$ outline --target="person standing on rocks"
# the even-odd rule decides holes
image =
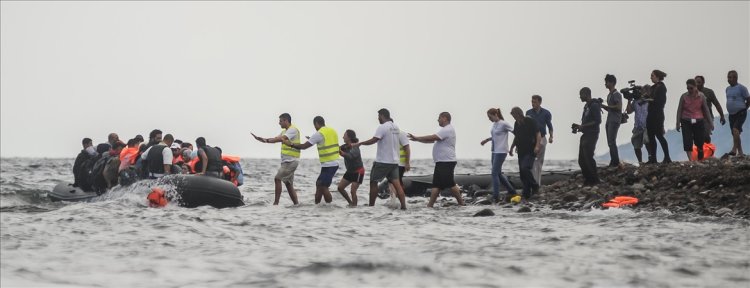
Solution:
[[[647,139],[646,130],[646,122],[648,110],[648,101],[645,99],[650,91],[650,85],[644,85],[641,90],[643,94],[639,99],[629,99],[627,104],[626,111],[629,114],[634,113],[634,127],[632,131],[631,143],[633,146],[635,154],[639,164],[643,164],[642,152],[642,148]]]
[[[654,84],[651,88],[651,92],[650,94],[652,101],[648,106],[647,125],[648,142],[646,145],[649,155],[648,165],[657,163],[656,154],[656,140],[658,139],[663,151],[664,157],[662,163],[668,163],[672,162],[669,152],[668,143],[664,136],[665,132],[664,125],[665,118],[664,109],[666,102],[666,97],[667,89],[663,82],[664,78],[668,75],[664,72],[659,70],[653,70],[650,76],[651,80]]]
[[[602,108],[607,111],[607,115],[605,127],[608,147],[609,147],[610,159],[609,167],[619,167],[620,163],[618,149],[616,141],[618,132],[622,119],[622,96],[618,90],[615,87],[617,81],[615,76],[608,73],[605,77],[605,86],[609,91],[606,100],[607,105],[602,105]]]
[[[440,189],[450,189],[453,195],[456,199],[459,205],[463,206],[464,204],[460,190],[454,180],[454,172],[457,162],[455,150],[456,138],[455,130],[451,123],[451,116],[449,112],[440,113],[437,121],[441,129],[435,134],[424,136],[415,136],[409,133],[407,135],[410,140],[425,143],[434,143],[432,154],[435,165],[432,182],[433,186],[430,199],[427,207],[432,208],[439,195]]]
[[[584,179],[584,185],[591,186],[600,183],[597,171],[597,167],[594,158],[595,150],[599,135],[601,119],[601,101],[591,99],[591,90],[587,87],[583,87],[579,92],[580,100],[586,103],[583,110],[581,124],[574,123],[572,126],[573,133],[582,132],[582,136],[580,138],[578,162]]]
[[[508,154],[508,134],[513,132],[513,127],[509,123],[505,121],[499,108],[490,108],[487,112],[488,119],[493,123],[490,137],[485,139],[479,143],[484,146],[487,142],[492,142],[492,152],[491,156],[492,166],[493,201],[498,203],[499,197],[499,189],[501,184],[505,187],[508,196],[515,195],[516,191],[505,175],[502,172],[502,166]]]
[[[552,119],[552,115],[550,111],[541,107],[542,99],[541,95],[532,95],[532,109],[526,110],[526,116],[535,119],[542,138],[541,137],[540,151],[536,154],[532,171],[534,178],[537,182],[538,185],[541,185],[541,174],[543,166],[546,148],[547,143],[553,143],[553,128],[551,120]],[[549,139],[547,139],[547,129],[549,129]]]
[[[720,121],[721,125],[725,125],[726,121],[724,115],[722,107],[715,94],[713,90],[704,86],[705,82],[705,77],[698,75],[694,77],[699,91],[703,93],[706,98],[707,103],[710,114],[710,121],[713,123],[714,116],[712,106],[715,105],[718,113],[720,117]],[[711,137],[712,131],[707,129],[704,139],[706,143],[711,143]],[[706,128],[709,127],[705,124]]]
[[[728,72],[728,82],[730,86],[726,88],[727,106],[727,111],[729,115],[730,128],[732,132],[733,140],[733,147],[729,154],[732,155],[743,155],[743,150],[741,144],[740,134],[742,133],[742,127],[747,117],[747,111],[750,106],[750,95],[747,88],[741,84],[738,83],[738,73],[734,70]]]
[[[513,155],[513,150],[517,147],[519,170],[520,177],[523,184],[522,201],[526,201],[535,194],[537,194],[540,186],[533,177],[532,169],[535,155],[541,148],[541,135],[536,120],[527,116],[525,117],[522,110],[518,107],[512,107],[511,114],[515,120],[513,131],[515,136],[509,152],[510,157]]]
[[[687,154],[689,160],[693,149],[694,144],[697,148],[697,160],[702,160],[704,157],[703,145],[706,131],[713,130],[713,124],[710,120],[710,113],[708,109],[706,98],[698,89],[695,79],[688,79],[686,82],[687,88],[687,92],[682,95],[678,104],[676,130],[682,132],[684,150]]]

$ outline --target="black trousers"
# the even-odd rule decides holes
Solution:
[[[580,137],[579,152],[578,162],[585,180],[585,183],[590,184],[594,184],[599,182],[599,178],[597,172],[597,168],[596,163],[594,159],[594,156],[597,140],[598,142],[599,134],[597,131],[596,133],[585,133]]]

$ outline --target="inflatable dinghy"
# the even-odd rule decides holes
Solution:
[[[72,183],[62,182],[55,186],[51,192],[48,192],[48,197],[52,201],[65,201],[76,202],[87,201],[94,197],[98,196],[94,191],[87,192],[78,187],[74,187]]]
[[[407,196],[422,196],[429,192],[432,187],[432,181],[433,175],[421,175],[417,176],[403,176],[404,191]],[[459,187],[476,185],[480,189],[492,189],[492,178],[491,174],[454,174],[454,180]],[[548,171],[542,173],[542,186],[549,185],[561,181],[569,179],[576,171],[570,170],[564,171]],[[516,172],[512,173],[503,173],[508,179],[512,186],[517,189],[522,189],[522,184],[519,173]],[[380,187],[381,194],[387,192],[388,186],[384,180]],[[505,191],[501,184],[500,190]]]
[[[217,208],[237,207],[244,205],[243,199],[238,188],[231,182],[221,179],[209,176],[177,174],[175,175],[168,175],[158,180],[154,186],[159,186],[159,184],[168,184],[174,186],[174,190],[168,191],[165,194],[166,199],[170,201],[176,201],[179,206],[191,208],[207,205]]]

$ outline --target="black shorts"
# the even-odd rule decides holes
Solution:
[[[399,166],[399,179],[402,183],[403,181],[403,176],[405,173],[405,166]]]
[[[365,175],[365,171],[364,167],[360,167],[360,168],[354,171],[346,171],[344,175],[343,174],[343,179],[353,183],[355,182],[361,184],[363,183],[364,175]]]
[[[734,114],[730,114],[728,118],[729,118],[729,124],[730,122],[729,128],[732,129],[736,129],[740,132],[743,132],[742,126],[743,126],[746,120],[747,116],[747,110],[743,110]]]
[[[454,172],[457,162],[436,162],[435,165],[433,177],[433,187],[439,189],[450,188],[456,185],[454,178]]]

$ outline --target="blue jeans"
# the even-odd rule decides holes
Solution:
[[[512,185],[508,180],[506,176],[502,172],[502,166],[507,156],[507,153],[492,153],[492,170],[493,196],[494,200],[499,198],[499,187],[501,183],[505,187],[508,194],[511,195],[516,194],[516,192]]]
[[[523,184],[523,191],[521,196],[527,200],[531,195],[531,189],[534,187],[538,187],[538,183],[536,181],[533,176],[532,170],[535,157],[533,153],[530,153],[525,155],[518,155],[520,180]]]

